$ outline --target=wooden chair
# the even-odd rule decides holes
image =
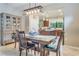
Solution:
[[[26,40],[25,36],[25,32],[24,31],[20,31],[18,34],[19,44],[19,48],[20,54],[19,54],[21,57],[22,51],[24,48],[26,51],[26,55],[27,57],[28,50],[32,48],[35,48],[35,44],[27,42],[29,41],[27,41],[28,37]]]
[[[63,32],[61,31],[59,36],[56,48],[48,47],[50,46],[46,45],[44,47],[44,55],[48,55],[49,53],[50,50],[51,51],[56,53],[56,57],[57,56],[59,55],[60,57],[60,47],[63,35]],[[45,54],[45,50],[46,50],[49,52],[47,54]],[[57,35],[57,34],[56,33],[56,35]],[[52,41],[53,41],[53,40],[52,39]]]

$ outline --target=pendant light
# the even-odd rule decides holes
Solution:
[[[28,15],[39,14],[40,13],[42,8],[44,7],[40,6],[42,5],[36,6],[36,2],[35,5],[35,6],[30,8],[29,6],[29,8],[24,10],[27,16]],[[30,4],[29,5],[30,7]]]

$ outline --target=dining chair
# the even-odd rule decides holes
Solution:
[[[19,54],[21,57],[22,51],[23,50],[25,49],[26,51],[26,55],[27,57],[28,50],[32,48],[35,48],[35,44],[34,44],[30,42],[28,42],[28,39],[30,38],[25,38],[25,32],[24,31],[20,31],[18,34],[19,44],[19,48],[20,54]]]
[[[49,52],[45,55],[48,55],[50,51],[57,53],[56,54],[56,56],[60,56],[60,49],[62,38],[63,34],[62,30],[59,36],[56,36],[56,38],[52,40],[53,41],[49,44],[44,46],[44,56],[45,54],[45,50],[47,50]]]

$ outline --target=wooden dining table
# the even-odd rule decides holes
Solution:
[[[44,47],[43,49],[44,45],[47,45],[51,43],[54,38],[55,40],[56,36],[50,35],[34,35],[34,36],[27,34],[25,34],[25,38],[29,38],[29,41],[35,41],[39,43],[40,45],[41,52],[40,53],[41,56],[44,56],[43,52],[42,54]]]

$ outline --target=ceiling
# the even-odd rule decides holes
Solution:
[[[7,9],[11,9],[15,10],[22,11],[25,9],[33,7],[36,5],[36,6],[39,5],[46,6],[51,4],[39,4],[29,3],[31,4],[27,3],[0,3],[0,9],[1,7]]]
[[[14,14],[18,14],[18,15],[23,13],[23,10],[34,6],[37,5],[42,5],[44,7],[43,10],[45,13],[45,15],[49,16],[47,15],[52,16],[60,15],[59,14],[58,9],[62,9],[62,13],[63,11],[65,16],[69,15],[67,16],[74,14],[74,13],[78,13],[79,8],[79,4],[75,3],[77,4],[73,3],[75,4],[71,3],[73,4],[68,4],[64,3],[66,4],[62,3],[35,3],[37,4],[32,3],[28,4],[30,3],[0,3],[0,12],[6,12],[10,13],[8,12],[12,13],[13,11]]]

